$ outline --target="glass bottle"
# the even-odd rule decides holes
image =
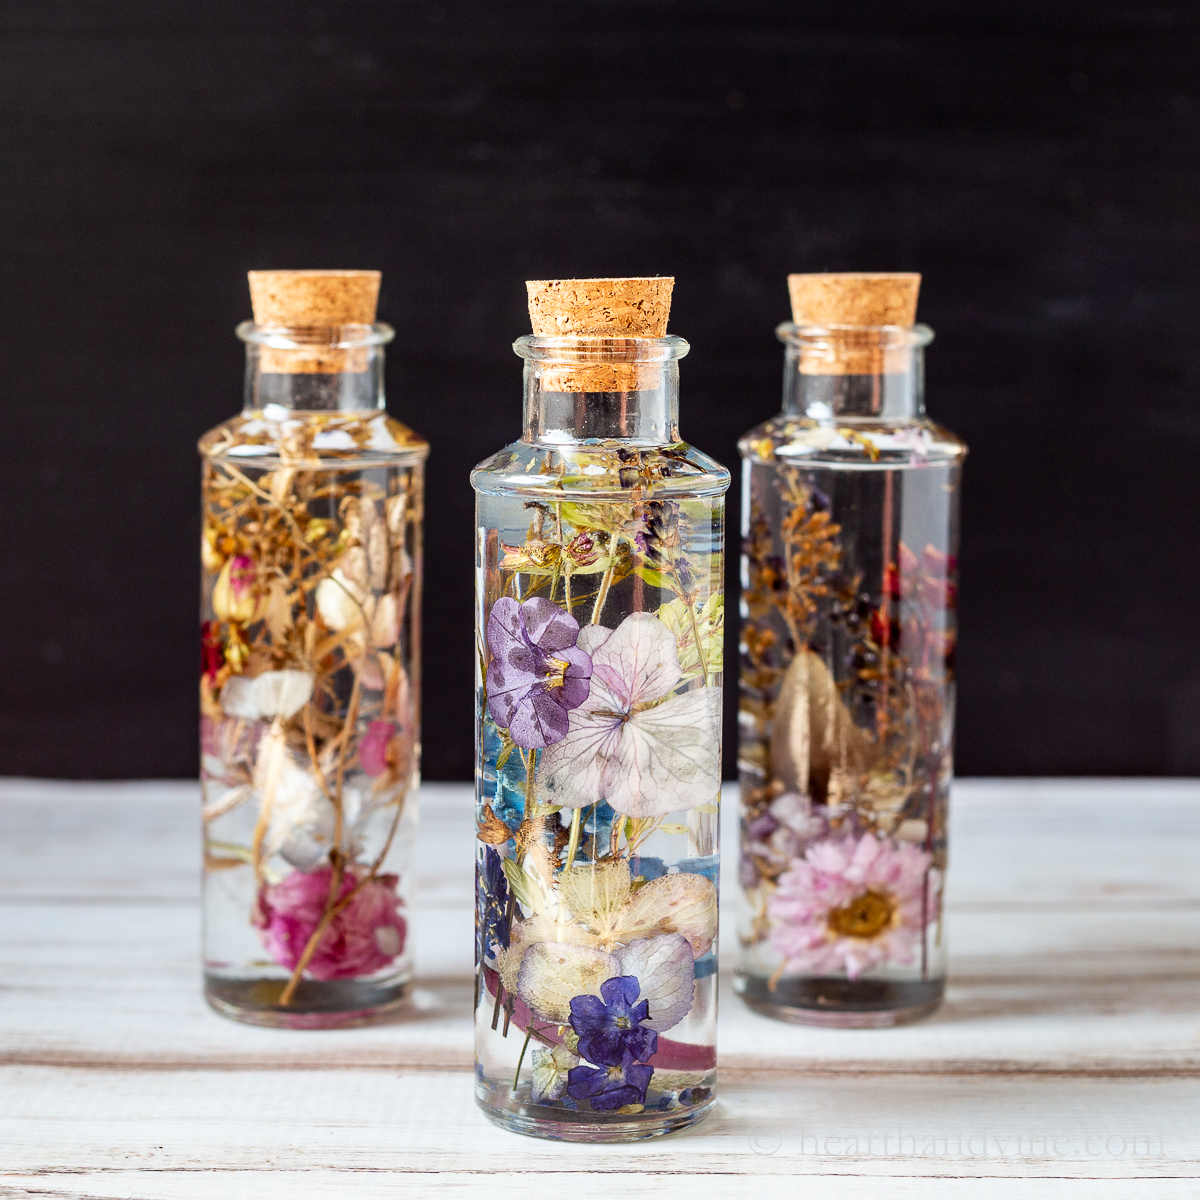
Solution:
[[[293,1027],[334,1027],[369,1022],[400,1007],[412,977],[408,903],[419,763],[419,657],[424,441],[384,411],[383,356],[394,330],[374,321],[379,272],[250,272],[255,319],[237,327],[247,351],[245,408],[199,440],[202,459],[201,724],[204,845],[204,957],[206,998],[217,1012],[249,1023]]]
[[[965,443],[924,416],[922,354],[933,333],[914,322],[919,276],[790,276],[795,321],[777,329],[786,349],[783,411],[740,439],[744,479],[739,738],[741,833],[738,993],[756,1011],[794,1022],[848,1027],[894,1025],[930,1013],[942,1000],[946,964],[942,898],[947,856],[946,817],[952,771],[959,495]]]
[[[477,493],[477,970],[475,1014],[478,1103],[493,1121],[516,1132],[569,1140],[619,1142],[662,1134],[698,1121],[714,1103],[724,504],[729,472],[679,439],[678,364],[689,345],[665,334],[671,279],[569,281],[528,284],[535,333],[514,343],[525,364],[524,436],[477,467],[471,478]]]

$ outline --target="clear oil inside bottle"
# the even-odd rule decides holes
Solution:
[[[714,1101],[719,819],[724,469],[677,439],[674,358],[659,368],[661,386],[619,393],[548,391],[540,364],[527,368],[526,436],[476,468],[478,532],[477,975],[475,1013],[478,1102],[492,1119],[513,1130],[557,1139],[608,1141],[648,1137],[690,1124]],[[564,696],[560,712],[535,713],[548,694]],[[508,662],[544,681],[527,692]],[[540,629],[558,629],[547,666]],[[621,1032],[601,1038],[598,1021]],[[514,653],[511,631],[526,641]]]
[[[902,375],[794,378],[788,409],[741,440],[744,461],[739,758],[742,796],[738,991],[751,1006],[782,1019],[833,1025],[891,1024],[930,1012],[941,1000],[946,969],[942,894],[946,865],[946,812],[952,770],[959,488],[964,445],[920,412],[919,359]]]

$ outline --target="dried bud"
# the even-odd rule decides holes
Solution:
[[[259,602],[255,590],[256,567],[252,559],[244,555],[237,555],[226,561],[213,587],[212,598],[213,611],[217,618],[224,621],[248,624],[256,619]]]

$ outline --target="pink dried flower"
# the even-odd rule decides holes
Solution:
[[[393,721],[380,720],[371,722],[359,743],[359,762],[364,773],[369,776],[378,776],[388,770],[388,750],[390,741],[399,728]]]
[[[869,969],[888,963],[911,964],[922,929],[936,914],[931,903],[922,922],[922,897],[931,856],[910,843],[893,846],[871,833],[830,838],[810,845],[803,859],[794,859],[791,868],[779,878],[778,887],[767,905],[773,924],[769,944],[785,958],[785,970],[822,973],[843,971],[851,981]]]
[[[367,976],[388,966],[403,950],[406,939],[406,922],[397,910],[400,902],[396,892],[397,876],[384,874],[363,885],[350,903],[335,916],[307,966],[306,974],[319,981]],[[327,866],[310,874],[295,870],[278,883],[262,887],[254,920],[267,950],[275,961],[289,970],[294,969],[327,907],[332,869]],[[354,889],[359,880],[349,871],[342,881],[338,899],[342,899]]]
[[[245,555],[237,555],[227,560],[219,574],[212,591],[212,604],[214,613],[218,620],[248,624],[257,619],[259,602],[254,589],[257,571],[254,560]]]

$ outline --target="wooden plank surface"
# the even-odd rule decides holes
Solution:
[[[720,1105],[695,1131],[630,1147],[582,1147],[522,1139],[494,1129],[476,1112],[471,1095],[471,799],[467,787],[428,784],[423,792],[416,938],[419,984],[410,1017],[389,1025],[334,1033],[260,1030],[211,1015],[199,994],[197,789],[184,784],[69,785],[0,780],[0,1194],[16,1196],[309,1196],[349,1187],[356,1196],[394,1195],[406,1178],[422,1194],[542,1192],[531,1171],[555,1172],[554,1188],[599,1187],[628,1196],[674,1194],[720,1176],[720,1195],[802,1194],[786,1180],[803,1175],[828,1196],[891,1195],[1011,1195],[1017,1183],[1030,1196],[1067,1194],[1087,1178],[1095,1195],[1200,1195],[1200,831],[1200,785],[1191,782],[965,781],[955,787],[948,912],[952,967],[947,1004],[930,1021],[894,1031],[810,1031],[752,1015],[723,985],[719,1038]]]

